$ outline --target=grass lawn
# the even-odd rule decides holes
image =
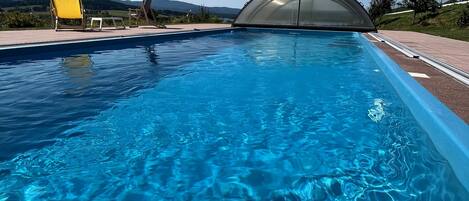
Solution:
[[[464,27],[466,28],[461,28],[457,25],[457,21],[461,15],[464,8],[469,10],[468,5],[455,5],[442,8],[437,14],[425,13],[419,14],[416,18],[413,24],[413,13],[405,13],[397,15],[390,15],[381,17],[378,21],[377,25],[378,29],[385,30],[392,30],[413,31],[425,33],[433,35],[456,39],[458,40],[469,41],[469,26]]]

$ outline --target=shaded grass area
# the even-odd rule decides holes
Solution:
[[[460,40],[469,41],[469,26],[462,27],[458,26],[457,22],[460,17],[465,9],[469,10],[468,5],[456,5],[452,6],[445,7],[439,10],[438,13],[423,13],[416,16],[415,21],[413,19],[413,13],[405,13],[397,15],[390,15],[381,17],[377,22],[378,29],[387,30],[392,30],[413,31]]]

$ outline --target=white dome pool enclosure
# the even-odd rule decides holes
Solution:
[[[365,10],[356,0],[251,0],[243,8],[234,22],[232,26],[243,27],[259,27],[282,28],[320,29],[327,30],[360,31],[364,32],[371,31],[376,31],[374,24]]]

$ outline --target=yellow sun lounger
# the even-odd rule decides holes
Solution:
[[[82,4],[81,0],[51,0],[51,11],[55,17],[55,29],[56,31],[60,29],[60,25],[59,20],[81,20],[81,23],[82,29],[86,29],[86,24],[85,11]]]

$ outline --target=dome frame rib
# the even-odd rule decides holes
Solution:
[[[296,22],[288,24],[276,23],[278,24],[270,23],[252,23],[240,22],[241,15],[248,15],[251,13],[245,13],[248,8],[254,3],[257,3],[262,1],[265,3],[271,3],[279,0],[249,0],[243,7],[239,12],[232,25],[234,27],[247,27],[270,28],[300,29],[324,30],[339,31],[369,32],[378,32],[370,16],[363,6],[356,0],[341,0],[341,2],[356,4],[351,6],[358,9],[348,9],[360,13],[354,13],[360,17],[364,24],[360,25],[336,25],[332,24],[328,25],[320,24],[309,24],[305,25],[302,21],[302,17],[304,17],[302,14],[302,2],[306,2],[309,1],[313,2],[315,0],[287,0],[288,4],[292,1],[298,1],[298,8],[295,13],[296,17],[294,20]],[[255,11],[261,10],[264,8],[256,8]],[[328,0],[335,2],[340,0]],[[326,0],[320,0],[325,2]],[[332,17],[333,13],[330,13]]]

